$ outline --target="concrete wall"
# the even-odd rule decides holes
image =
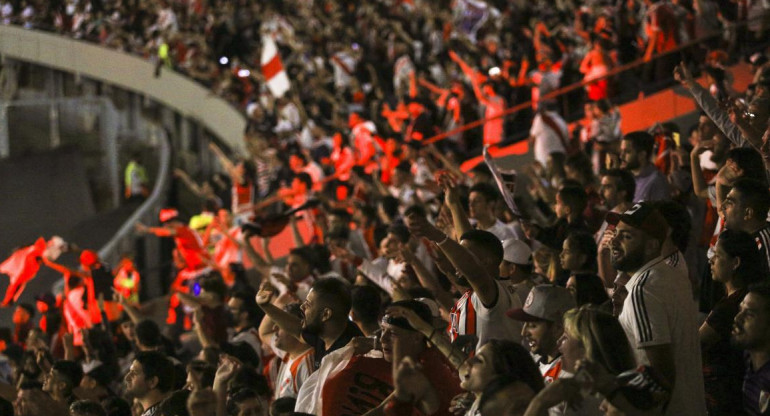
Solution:
[[[58,35],[11,26],[0,26],[0,56],[16,59],[77,74],[142,94],[174,110],[183,116],[199,123],[235,151],[245,152],[241,139],[246,123],[244,115],[238,110],[203,86],[180,74],[164,69],[159,77],[154,76],[154,65],[143,58],[82,41],[74,40]]]

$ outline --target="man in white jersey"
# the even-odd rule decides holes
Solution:
[[[619,319],[634,350],[638,363],[651,366],[673,386],[671,399],[666,409],[665,415],[705,415],[706,411],[696,305],[693,299],[691,285],[688,278],[669,266],[661,255],[661,247],[668,234],[668,227],[664,218],[651,204],[642,202],[620,215],[607,215],[608,223],[616,225],[616,234],[611,242],[613,267],[632,276],[626,285],[629,294],[624,303]]]
[[[273,348],[277,355],[282,358],[276,377],[273,381],[274,399],[285,397],[297,397],[300,388],[304,382],[314,371],[314,352],[312,348],[287,332],[281,330],[277,324],[273,324]],[[299,303],[292,303],[284,307],[284,311],[301,318],[302,314]]]
[[[459,243],[450,238],[430,223],[426,217],[413,212],[405,218],[407,226],[414,235],[434,241],[458,272],[458,276],[451,276],[457,285],[462,286],[468,289],[455,304],[450,313],[450,326],[448,330],[450,337],[453,341],[460,335],[475,335],[478,339],[477,348],[490,339],[507,339],[516,342],[520,341],[520,334],[516,332],[517,325],[505,318],[505,312],[514,306],[513,297],[503,283],[496,279],[503,256],[502,243],[494,234],[480,230],[471,230],[462,235]]]

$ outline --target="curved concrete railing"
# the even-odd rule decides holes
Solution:
[[[78,74],[145,95],[176,111],[182,115],[198,122],[235,151],[246,152],[241,139],[246,123],[244,115],[224,100],[218,97],[201,85],[180,74],[164,69],[159,78],[154,76],[155,67],[153,63],[132,55],[93,44],[68,38],[54,34],[11,26],[0,25],[0,55],[19,60]]]

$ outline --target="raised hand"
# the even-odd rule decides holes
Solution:
[[[423,334],[430,333],[433,329],[432,325],[422,319],[412,310],[407,308],[396,306],[392,306],[388,308],[386,313],[392,317],[399,318],[403,318],[407,320],[411,326]]]
[[[275,288],[268,282],[266,281],[262,283],[256,296],[256,300],[257,304],[261,306],[269,303],[276,294],[277,292]]]

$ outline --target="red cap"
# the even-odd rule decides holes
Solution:
[[[80,257],[80,262],[82,266],[88,267],[92,266],[98,262],[98,255],[94,251],[88,250],[82,250]]]
[[[176,218],[179,216],[179,211],[173,208],[166,208],[160,210],[159,217],[160,222],[163,223],[167,222]]]

